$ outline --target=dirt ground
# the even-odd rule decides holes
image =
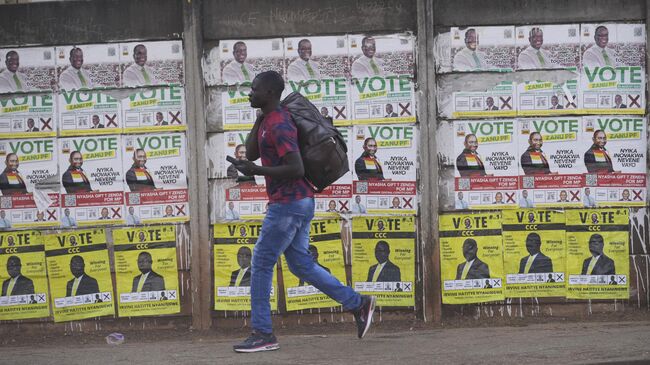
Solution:
[[[103,333],[83,334],[67,336],[2,339],[0,364],[269,364],[333,364],[340,363],[365,364],[496,363],[500,364],[545,363],[580,364],[605,363],[650,363],[650,316],[642,316],[630,321],[609,322],[605,321],[573,322],[554,320],[539,324],[528,321],[501,326],[466,327],[464,323],[452,323],[434,327],[420,322],[385,322],[375,325],[363,340],[356,339],[353,324],[341,324],[291,327],[275,331],[282,347],[279,351],[254,354],[235,354],[231,346],[245,337],[247,333],[246,329],[202,332],[175,330],[124,333],[126,340],[124,344],[116,346],[107,345]]]

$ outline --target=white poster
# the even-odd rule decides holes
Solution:
[[[173,41],[141,42],[123,43],[119,45],[121,50],[120,61],[122,81],[122,86],[127,87],[135,87],[165,85],[179,85],[183,84],[184,73],[182,41],[178,40]]]
[[[224,130],[228,130],[251,129],[256,119],[262,112],[258,109],[251,108],[249,97],[248,96],[250,92],[250,86],[248,83],[243,85],[239,85],[221,93],[222,118]]]
[[[7,138],[52,137],[56,135],[56,120],[54,112],[54,94],[42,94],[14,95],[10,98],[4,99],[0,99],[0,138]]]
[[[452,67],[453,71],[467,72],[478,71],[486,71],[509,72],[514,70],[516,65],[516,58],[515,39],[514,34],[515,30],[514,26],[499,26],[495,27],[471,27],[463,28],[451,27],[451,47]]]
[[[86,225],[111,225],[124,223],[124,193],[122,168],[121,139],[119,135],[109,135],[105,136],[87,136],[59,139],[59,169],[61,176],[61,201],[62,213],[61,224],[64,228]]]
[[[585,181],[585,193],[589,190],[590,199],[584,199],[586,206],[644,206],[646,200],[647,122],[645,118],[637,116],[602,116],[595,116],[583,117],[583,132],[581,136],[581,148],[580,155],[583,159],[586,170]]]
[[[119,63],[120,59],[119,54],[118,44],[100,44],[96,45],[68,46],[55,48],[58,80],[58,85],[61,90],[69,90],[111,88],[120,87],[120,80]]]
[[[95,135],[114,134],[122,132],[122,112],[120,106],[120,101],[100,91],[88,90],[80,91],[63,91],[57,95],[59,128],[61,136]]]
[[[578,108],[578,76],[576,73],[576,79],[567,81],[560,84],[548,81],[539,80],[533,81],[526,81],[517,85],[517,115],[522,116],[543,116],[577,114],[581,111]]]
[[[298,84],[312,82],[319,82],[325,80],[346,79],[346,73],[348,48],[346,36],[324,36],[322,37],[302,37],[284,38],[284,44],[285,50],[284,54],[287,70],[285,80],[291,84]]]
[[[579,24],[565,24],[561,25],[535,25],[516,27],[517,65],[517,70],[546,69],[571,69],[576,70],[579,66],[580,54],[579,50],[580,46],[579,28]]]
[[[276,71],[283,75],[285,70],[284,59],[284,51],[282,39],[278,38],[273,39],[251,40],[224,40],[219,42],[218,46],[210,51],[208,57],[210,64],[219,65],[220,77],[215,77],[209,74],[209,80],[214,80],[217,84],[234,85],[251,82],[257,74],[263,71]],[[218,72],[215,66],[214,72]]]
[[[318,216],[335,216],[338,214],[352,213],[352,171],[354,164],[353,145],[351,140],[353,127],[337,127],[346,142],[347,150],[348,163],[351,171],[347,173],[325,189],[320,193],[315,194],[315,214]],[[361,213],[359,210],[353,213]]]
[[[167,222],[180,222],[189,220],[189,201],[187,183],[186,146],[185,135],[181,133],[129,135],[123,137],[123,146],[124,150],[123,161],[125,200],[127,209],[126,216],[127,224],[137,225],[142,223]]]
[[[517,108],[515,94],[516,92],[514,83],[504,81],[493,88],[485,91],[459,91],[453,93],[453,109],[452,118],[466,118],[515,117]]]
[[[0,229],[58,226],[59,222],[59,199],[56,142],[54,138],[44,138],[40,139],[30,138],[28,139],[16,139],[0,141],[0,154],[4,161],[4,167],[0,177]]]
[[[365,213],[374,214],[413,214],[417,212],[416,189],[418,132],[416,126],[406,125],[361,125],[353,127],[353,148],[352,152],[354,161],[353,170],[353,200],[352,207],[356,203],[364,206]]]
[[[583,206],[581,190],[584,185],[584,175],[585,169],[581,154],[580,139],[581,133],[582,117],[562,117],[519,119],[517,130],[518,136],[519,185],[520,189],[518,203],[520,208],[555,207],[579,207]]]
[[[54,90],[56,83],[54,48],[49,47],[39,48],[8,48],[0,49],[0,94],[9,93],[15,93]]]
[[[129,133],[134,132],[150,132],[173,131],[181,131],[187,129],[187,123],[185,111],[185,98],[184,89],[179,86],[169,86],[171,87],[152,88],[141,90],[130,95],[126,98],[122,99],[121,103],[124,117],[123,123],[125,132]]]
[[[516,121],[512,119],[498,120],[454,121],[454,155],[457,156],[455,162],[455,192],[454,203],[455,209],[461,210],[472,209],[497,209],[514,207],[516,203],[517,182],[516,137],[515,131]]]
[[[409,34],[393,34],[389,35],[378,35],[374,36],[364,35],[348,35],[350,74],[353,79],[359,79],[376,77],[399,76],[407,76],[408,79],[412,79],[414,75],[415,63],[414,43],[415,37]]]
[[[645,47],[646,37],[644,24],[582,24],[581,32],[582,65],[579,94],[579,101],[584,112],[590,114],[645,114]]]

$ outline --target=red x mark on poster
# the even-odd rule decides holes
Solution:
[[[505,97],[507,98],[501,97],[499,97],[501,101],[502,105],[501,108],[502,110],[507,108],[511,110],[512,108],[511,104],[510,106],[511,97]]]
[[[48,215],[47,220],[56,220],[56,214],[55,216],[56,210],[46,210],[46,211]]]
[[[43,131],[47,129],[46,128],[49,130],[53,130],[51,125],[50,124],[52,119],[50,118],[49,117],[46,121],[44,118],[40,118],[40,120],[42,124],[41,130]]]
[[[180,205],[175,205],[176,211],[177,212],[176,215],[181,215],[185,216],[186,215],[184,211],[185,207],[186,206]]]
[[[343,201],[339,200],[340,209],[341,211],[348,210],[349,210],[348,205],[349,202],[347,201]]]
[[[569,192],[571,195],[571,201],[580,201],[580,199],[578,195],[580,191],[573,191],[569,190]]]
[[[505,193],[506,199],[506,203],[515,203],[515,202],[514,198],[516,193],[507,193],[507,192]]]
[[[400,111],[400,116],[404,116],[405,115],[410,116],[412,115],[410,111],[409,112],[410,104],[411,103],[401,104],[403,103],[398,103],[399,106],[401,110]]]
[[[642,192],[642,190],[635,190],[633,189],[632,191],[634,195],[633,200],[642,200],[641,194]]]
[[[413,198],[402,198],[403,202],[403,208],[413,208],[412,203],[411,203]]]
[[[121,218],[121,208],[119,207],[117,208],[111,208],[112,212],[113,212],[112,217],[113,218]]]
[[[106,114],[105,113],[105,117],[108,121],[106,125],[107,127],[112,125],[113,126],[117,127],[117,124],[115,120],[117,116],[116,114],[112,114],[114,115],[112,117]]]
[[[639,108],[640,108],[640,102],[639,104],[640,95],[636,95],[635,97],[632,95],[628,95],[628,97],[630,101],[630,108],[634,107],[635,106]]]
[[[346,119],[346,115],[344,114],[346,106],[338,107],[334,106],[333,109],[336,113],[334,120],[335,119],[339,119],[339,117],[342,119]]]
[[[174,113],[170,111],[169,114],[171,118],[170,124],[174,124],[175,123],[181,125],[182,123],[179,118],[180,114],[180,111]]]

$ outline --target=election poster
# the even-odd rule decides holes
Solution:
[[[377,35],[372,36],[368,35],[348,35],[348,53],[350,68],[349,72],[352,78],[360,80],[366,78],[396,76],[406,76],[406,79],[413,79],[415,66],[415,38],[412,34],[405,33],[401,34]]]
[[[0,140],[0,158],[4,160],[4,168],[0,175],[0,226],[4,229],[34,227],[44,227],[59,226],[59,189],[57,163],[56,142],[54,138],[22,139]]]
[[[58,85],[60,90],[100,89],[105,88],[115,88],[121,86],[119,65],[120,65],[119,44],[97,44],[95,45],[69,46],[59,47],[55,48],[58,80]]]
[[[451,49],[452,67],[453,71],[468,72],[488,71],[503,72],[510,72],[514,70],[516,66],[516,57],[515,30],[514,26],[499,26],[495,27],[469,27],[463,28],[451,27]]]
[[[269,203],[265,185],[258,184],[254,181],[244,181],[226,189],[226,200],[223,209],[222,219],[228,220],[251,219],[262,219],[267,212]]]
[[[120,101],[108,95],[96,90],[83,90],[81,91],[63,91],[57,96],[58,114],[60,136],[103,135],[121,133],[123,124],[122,119],[122,113]]]
[[[532,81],[527,81],[517,84],[517,115],[522,116],[547,116],[573,114],[579,114],[577,96],[578,98],[578,74],[576,73],[576,78],[562,83],[556,83],[549,81],[538,80]]]
[[[217,177],[225,177],[233,179],[238,183],[255,182],[255,178],[244,175],[236,169],[234,165],[226,160],[226,156],[230,156],[240,161],[246,160],[246,147],[245,143],[249,133],[248,129],[247,131],[227,131],[221,134],[221,138],[219,143],[216,147],[219,156],[215,161],[220,165],[215,168]]]
[[[354,290],[362,294],[373,295],[377,297],[377,306],[415,306],[415,241],[416,237],[415,224],[415,217],[404,217],[376,216],[374,217],[355,217],[352,222],[352,282]]]
[[[520,26],[516,28],[517,66],[517,70],[552,69],[568,69],[577,70],[579,66],[580,56],[580,39],[579,24],[563,24],[561,25],[536,25]]]
[[[456,157],[455,182],[455,209],[461,210],[474,209],[493,209],[512,208],[516,206],[518,164],[516,157],[516,121],[512,119],[503,120],[475,120],[455,121],[454,151]]]
[[[473,213],[443,214],[439,217],[442,294],[442,303],[447,304],[460,304],[477,303],[504,299],[503,281],[503,258],[501,220],[501,214],[494,212]]]
[[[352,123],[350,111],[348,92],[348,83],[345,78],[325,79],[319,81],[315,80],[301,81],[289,81],[285,86],[283,99],[291,93],[298,92],[311,102],[325,119],[337,126],[346,126]]]
[[[517,108],[515,95],[516,91],[515,82],[503,81],[491,89],[484,91],[461,91],[453,92],[453,107],[452,118],[483,118],[514,117],[517,113]]]
[[[240,222],[236,223],[218,223],[213,226],[214,246],[213,244],[215,295],[215,310],[249,311],[251,307],[250,297],[251,265],[254,247],[261,230],[262,222]],[[278,287],[276,265],[273,271],[273,276],[270,297],[271,310],[277,310],[277,293]]]
[[[315,220],[311,222],[309,251],[315,264],[338,279],[343,285],[347,284],[344,260],[344,253],[341,238],[341,222],[337,220]],[[287,311],[301,310],[305,309],[337,307],[341,305],[335,301],[309,283],[302,280],[291,273],[286,258],[282,256],[281,261]]]
[[[349,171],[332,184],[319,193],[314,194],[315,202],[315,216],[334,217],[340,214],[350,213],[352,208],[350,207],[352,195],[352,173]],[[352,168],[354,162],[353,158],[351,138],[352,132],[352,127],[337,127],[346,142],[347,148],[348,165]]]
[[[174,225],[167,226],[151,226],[144,228],[126,228],[113,230],[113,235],[115,262],[115,274],[117,286],[118,310],[119,317],[126,317],[180,313],[180,300],[176,245],[176,230]]]
[[[609,208],[611,209],[566,210],[567,277],[568,275],[567,298],[578,299],[629,299],[629,270],[630,266],[629,257],[629,210],[625,208]]]
[[[352,112],[352,124],[376,124],[385,123],[389,124],[400,123],[415,123],[416,119],[414,83],[410,80],[408,75],[394,75],[390,76],[375,76],[358,79],[351,79],[350,96]]]
[[[584,205],[581,197],[581,190],[584,185],[584,175],[585,169],[579,145],[581,138],[581,129],[582,117],[555,117],[520,119],[518,123],[519,189],[519,206],[523,208],[544,207],[580,207]]]
[[[2,284],[2,289],[0,297],[0,320],[11,320],[46,317],[50,316],[49,303],[49,293],[46,272],[45,251],[40,232],[36,231],[18,231],[14,232],[0,233],[0,280]]]
[[[189,220],[189,201],[187,181],[186,152],[186,142],[184,133],[170,133],[164,134],[129,135],[123,137],[124,156],[122,162],[125,185],[125,199],[127,212],[127,220],[130,224],[172,222],[183,222]]]
[[[502,215],[504,276],[505,276],[505,298],[540,297],[562,297],[566,296],[565,225],[565,215],[563,211],[557,210],[525,209],[503,210]]]
[[[48,47],[30,47],[28,48],[4,48],[0,49],[0,87],[0,94],[11,94],[27,92],[46,91],[55,89],[56,83],[56,78],[54,48]]]
[[[583,131],[581,135],[581,149],[580,154],[583,159],[586,170],[584,195],[589,190],[590,198],[584,197],[585,206],[644,206],[647,194],[646,188],[647,134],[647,119],[640,116],[587,116],[583,117]]]
[[[354,159],[353,176],[353,193],[355,203],[358,195],[361,199],[357,204],[363,205],[367,214],[415,214],[417,210],[416,195],[417,184],[416,180],[418,136],[416,127],[411,125],[397,125],[362,125],[353,127],[354,139],[352,153]]]
[[[51,300],[55,323],[116,314],[113,302],[113,290],[106,236],[104,229],[87,229],[70,231],[47,235],[43,236],[47,266],[47,271],[52,300]]]
[[[262,115],[261,110],[252,108],[250,104],[249,96],[250,90],[250,83],[229,87],[228,90],[221,93],[222,122],[224,130],[250,130],[257,118]]]
[[[290,85],[305,85],[313,82],[318,83],[325,80],[333,81],[346,79],[347,57],[348,53],[347,36],[297,37],[284,38],[284,45],[285,49],[284,54],[287,70],[285,78]]]
[[[284,52],[283,41],[280,37],[272,39],[246,40],[223,40],[219,42],[218,46],[210,51],[207,57],[210,64],[219,65],[218,70],[214,66],[214,72],[220,72],[221,77],[217,77],[209,75],[208,80],[213,80],[216,84],[229,85],[235,85],[246,84],[249,86],[257,74],[263,71],[276,71],[284,76]]]
[[[179,86],[171,86],[169,87],[142,89],[130,95],[126,98],[122,99],[121,104],[124,117],[123,124],[126,133],[148,132],[175,131],[184,131],[187,127],[187,123],[185,111],[185,100],[184,89]]]
[[[0,99],[0,138],[28,138],[51,137],[56,136],[56,121],[54,109],[54,94],[30,94],[28,95],[14,95],[8,98],[4,98]]]
[[[123,183],[124,177],[120,168],[122,159],[121,137],[117,135],[89,136],[65,138],[59,139],[59,169],[61,173],[61,207],[63,214],[60,225],[65,228],[88,225],[111,225],[124,223],[124,190]]]
[[[645,49],[646,37],[644,24],[581,24],[581,33],[582,66],[580,80],[579,97],[580,107],[586,114],[645,114]]]
[[[348,35],[350,73],[351,77],[350,90],[350,100],[352,111],[352,124],[407,123],[412,123],[416,121],[415,99],[413,79],[414,71],[414,38],[408,34],[395,34],[382,36]]]
[[[169,41],[145,42],[120,43],[120,69],[122,86],[127,87],[138,87],[162,85],[182,85],[184,80],[183,49],[181,40],[173,40]]]

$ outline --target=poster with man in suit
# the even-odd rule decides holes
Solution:
[[[105,93],[95,90],[83,90],[79,91],[63,91],[57,96],[59,129],[61,136],[102,135],[122,133],[122,113],[120,101]]]
[[[177,133],[159,134],[133,135],[123,137],[123,153],[122,168],[124,172],[125,184],[125,200],[127,208],[134,207],[136,213],[140,218],[142,223],[167,222],[183,222],[189,220],[189,209],[188,200],[185,137],[184,133]]]
[[[83,136],[58,139],[58,143],[61,178],[60,192],[63,209],[70,209],[70,214],[79,226],[98,225],[108,225],[124,223],[125,219],[124,200],[123,173],[120,168],[122,160],[121,136],[116,135],[104,136]]]
[[[55,48],[59,91],[63,91],[100,89],[109,88],[117,88],[121,85],[119,67],[120,60],[119,49],[119,44],[101,44],[74,46],[64,46]]]
[[[9,96],[0,100],[0,137],[5,138],[25,138],[52,137],[56,136],[57,126],[54,110],[55,95],[49,94],[32,94],[27,97],[23,95],[17,95]]]
[[[347,284],[344,261],[344,255],[341,237],[341,220],[330,219],[332,220],[315,220],[311,222],[309,253],[319,270],[323,270],[330,273],[342,283]],[[281,259],[286,305],[288,311],[318,308],[340,307],[340,305],[310,284],[295,276],[291,271],[284,256]]]
[[[440,216],[440,234],[442,299],[444,304],[458,304],[477,303],[495,300],[500,300],[504,299],[503,280],[503,250],[501,236],[501,214],[493,212],[468,214],[445,214]]]
[[[568,284],[567,289],[567,298],[580,299],[629,299],[630,264],[629,247],[629,208],[611,208],[602,209],[567,210],[566,214],[567,220],[567,267]]]
[[[352,223],[352,284],[355,291],[370,295],[378,295],[378,305],[397,306],[414,306],[415,278],[415,217],[386,216],[356,217]]]
[[[0,304],[0,320],[10,320],[45,317],[49,316],[49,294],[47,282],[44,248],[40,232],[36,231],[19,231],[15,232],[0,233],[0,281],[1,285]],[[13,246],[9,247],[10,242],[14,242]]]
[[[636,23],[597,23],[595,24],[581,24],[580,28],[582,60],[582,66],[580,70],[579,107],[585,114],[635,114],[642,115],[645,111],[645,94],[646,36],[644,24]]]
[[[53,90],[56,84],[54,48],[48,47],[28,47],[24,48],[4,48],[0,49],[0,94],[14,94],[30,92]]]
[[[250,285],[241,285],[245,282],[246,270],[240,275],[242,267],[251,262],[253,249],[261,230],[261,222],[251,222],[219,223],[213,225],[214,279],[214,310],[250,311],[251,306],[250,299]],[[270,300],[271,310],[277,310],[278,292],[277,272],[274,267]],[[233,275],[237,272],[234,284]],[[239,285],[232,285],[237,283],[239,276]],[[250,272],[250,268],[246,271]]]
[[[515,69],[516,63],[515,36],[514,38],[515,29],[514,26],[480,27],[469,26],[465,28],[452,27],[450,31],[451,33],[451,48],[450,52],[452,61],[452,71],[465,72],[491,71],[502,72],[510,72]]]
[[[121,85],[124,87],[139,87],[165,85],[183,85],[184,71],[182,41],[178,40],[171,41],[142,42],[120,43],[120,50]]]
[[[145,228],[125,228],[113,230],[113,236],[115,256],[115,272],[117,285],[118,309],[118,316],[124,317],[169,314],[178,313],[180,309],[179,285],[177,261],[176,236],[175,226],[152,226]]]
[[[504,210],[502,227],[503,231],[505,286],[505,296],[513,298],[530,297],[554,297],[565,296],[566,292],[565,287],[566,278],[565,269],[565,218],[564,212],[556,210],[517,209],[519,210]]]
[[[455,135],[449,137],[453,139],[455,162],[455,187],[456,197],[460,192],[464,201],[459,202],[459,209],[474,209],[488,206],[492,209],[511,207],[516,206],[517,180],[516,148],[515,129],[517,124],[515,120],[505,119],[503,120],[460,120],[454,122]]]
[[[115,309],[113,303],[113,289],[107,245],[106,235],[104,229],[85,229],[43,235],[45,245],[48,277],[51,292],[53,313],[55,322],[62,322],[115,314]],[[100,302],[96,300],[99,295]]]

